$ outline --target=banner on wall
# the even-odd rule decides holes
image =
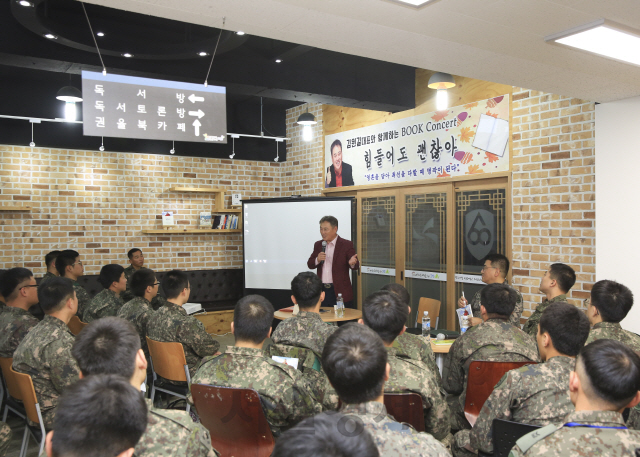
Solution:
[[[425,180],[447,177],[509,171],[510,130],[509,119],[509,94],[443,110],[325,136],[325,187],[340,187]]]

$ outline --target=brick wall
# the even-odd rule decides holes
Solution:
[[[551,263],[560,262],[572,266],[577,274],[577,281],[569,296],[572,303],[582,306],[582,300],[587,298],[595,278],[595,105],[591,102],[514,87],[513,105],[513,283],[521,292],[525,301],[525,316],[543,299],[538,289],[540,279]]]
[[[43,258],[49,250],[71,248],[81,252],[87,274],[97,274],[102,265],[109,263],[127,264],[126,251],[135,246],[144,250],[147,266],[160,271],[172,269],[242,268],[242,234],[177,235],[153,236],[140,234],[141,229],[161,229],[160,211],[173,210],[180,228],[196,228],[199,212],[212,210],[213,194],[176,193],[167,191],[171,186],[220,187],[227,188],[226,205],[230,207],[230,193],[236,191],[246,197],[280,197],[280,163],[196,158],[162,155],[64,150],[0,146],[0,205],[21,205],[34,207],[32,212],[0,212],[0,268],[23,266],[31,269],[38,276],[44,273]]]

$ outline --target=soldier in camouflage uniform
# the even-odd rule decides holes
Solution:
[[[56,407],[65,388],[79,379],[79,370],[76,362],[71,353],[71,347],[75,339],[67,325],[72,316],[77,313],[77,299],[70,280],[63,278],[52,278],[43,282],[38,288],[38,298],[45,315],[44,319],[35,326],[24,338],[16,350],[13,357],[13,370],[31,375],[41,411],[45,428],[50,429],[52,426]]]
[[[602,280],[595,283],[592,288],[590,301],[586,312],[592,327],[591,331],[587,340],[587,344],[600,339],[611,339],[622,342],[635,351],[640,351],[640,336],[621,328],[620,323],[627,315],[633,305],[633,294],[627,287],[614,281]]]
[[[104,288],[104,290],[100,292],[94,297],[86,308],[81,321],[88,323],[96,319],[109,316],[116,316],[120,309],[124,304],[120,296],[126,288],[127,280],[125,276],[123,267],[116,264],[104,265],[100,272],[99,281]]]
[[[520,329],[520,320],[523,310],[523,301],[521,293],[507,283],[506,277],[508,273],[510,264],[509,260],[504,256],[500,254],[491,254],[486,257],[484,265],[481,271],[482,275],[482,281],[486,284],[504,284],[514,291],[517,297],[515,305],[513,310],[509,317],[509,322]],[[473,316],[470,320],[471,326],[479,325],[482,321],[481,316],[481,293],[484,288],[474,294],[471,305]],[[468,303],[464,297],[460,297],[458,304],[459,307],[465,307]]]
[[[164,274],[162,286],[168,299],[167,304],[155,312],[147,324],[147,335],[150,339],[162,342],[177,342],[182,343],[191,378],[195,375],[196,368],[204,357],[214,355],[220,348],[219,342],[206,332],[203,324],[196,318],[188,315],[182,305],[188,301],[190,290],[188,278],[184,271],[174,270]]]
[[[430,371],[436,374],[436,381],[439,388],[443,388],[442,377],[436,363],[435,357],[430,343],[427,343],[423,337],[405,332],[397,337],[393,343],[393,347],[397,349],[398,354],[406,356],[414,360],[420,361],[427,365]],[[381,290],[391,292],[398,296],[408,307],[408,314],[411,315],[410,299],[410,295],[405,287],[396,283],[391,283],[382,287]]]
[[[4,273],[0,285],[0,293],[7,298],[7,306],[0,311],[0,357],[11,358],[19,344],[27,333],[37,325],[39,321],[29,312],[29,308],[38,303],[36,280],[28,269],[22,268],[11,268]]]
[[[340,328],[328,338],[322,357],[323,368],[342,401],[341,413],[363,424],[365,429],[373,436],[381,456],[411,456],[416,455],[447,456],[451,455],[442,444],[428,433],[419,433],[409,425],[396,422],[387,413],[384,403],[385,381],[389,379],[390,366],[387,362],[388,353],[380,337],[368,327],[354,323],[348,323]]]
[[[293,367],[276,362],[264,355],[262,351],[263,342],[270,336],[274,310],[269,301],[259,295],[250,295],[243,298],[236,304],[232,329],[236,339],[235,346],[229,346],[224,354],[204,359],[192,380],[192,384],[205,384],[224,387],[249,388],[256,390],[261,398],[265,415],[274,436],[279,436],[281,432],[293,426],[298,422],[322,411],[321,406],[311,392],[305,380]],[[190,392],[187,399],[193,403]]]
[[[548,457],[571,456],[637,456],[636,451],[640,446],[640,432],[626,429],[621,412],[627,407],[631,407],[640,402],[640,357],[622,343],[612,340],[598,340],[584,347],[577,358],[575,371],[571,373],[569,386],[571,398],[576,410],[567,415],[561,425],[550,425],[519,438],[511,451],[510,456],[521,457],[543,456]]]
[[[117,317],[106,317],[90,323],[78,336],[72,350],[72,354],[76,358],[83,375],[99,375],[114,374],[129,379],[131,385],[137,388],[145,381],[147,366],[146,358],[141,350],[139,337],[133,325]],[[168,457],[178,455],[188,457],[213,457],[218,454],[211,446],[210,436],[207,430],[201,425],[193,422],[190,416],[185,411],[156,409],[150,399],[146,399],[148,410],[147,418],[148,422],[146,430],[135,448],[135,456],[140,457]]]
[[[63,251],[55,250],[46,254],[45,259],[45,266],[47,270],[45,274],[44,274],[42,278],[43,280],[52,277],[60,276],[56,268],[55,263],[57,256]]]
[[[560,263],[552,264],[541,280],[539,291],[545,295],[545,299],[537,306],[533,314],[529,317],[524,325],[523,331],[536,338],[537,332],[537,327],[542,314],[547,308],[552,303],[566,302],[568,292],[575,283],[576,279],[575,271],[570,266]]]
[[[156,281],[155,273],[152,270],[144,268],[137,271],[131,276],[131,289],[137,296],[123,305],[118,312],[117,316],[126,320],[132,323],[138,332],[143,351],[148,360],[150,360],[148,348],[146,340],[148,323],[154,312],[151,306],[151,300],[158,294],[158,287],[160,283]]]
[[[565,416],[575,410],[569,395],[569,377],[575,366],[575,357],[583,347],[589,333],[589,323],[584,313],[574,306],[566,303],[555,303],[546,308],[541,319],[537,339],[539,352],[544,363],[535,365],[529,365],[510,371],[504,375],[484,404],[472,429],[459,431],[455,436],[455,443],[453,450],[455,456],[475,455],[477,450],[487,453],[493,453],[493,419],[499,419],[541,426],[561,423]]]
[[[73,282],[73,286],[78,300],[78,308],[77,315],[81,320],[85,309],[91,300],[91,297],[85,289],[78,283],[77,279],[84,275],[84,268],[78,252],[73,250],[63,250],[58,256],[55,261],[56,268],[60,275],[60,277],[64,277],[69,279]]]
[[[393,348],[393,343],[399,334],[405,330],[405,323],[408,317],[408,308],[397,295],[386,291],[380,291],[372,294],[365,299],[363,305],[363,319],[359,320],[378,334],[387,349],[387,359],[391,369],[389,377],[385,384],[384,393],[391,393],[415,392],[421,395],[424,410],[425,430],[439,440],[451,442],[449,421],[450,413],[445,397],[445,392],[438,387],[436,379],[436,372],[431,371],[427,366],[421,362],[399,354],[397,349]]]
[[[11,440],[12,434],[11,428],[4,422],[0,422],[0,457],[5,457]]]
[[[504,284],[491,284],[482,288],[482,317],[484,322],[476,327],[471,328],[454,342],[445,361],[444,372],[448,374],[443,380],[446,391],[454,396],[448,399],[451,410],[451,427],[455,430],[467,429],[471,427],[463,414],[466,394],[468,367],[472,361],[507,361],[511,362],[530,361],[539,361],[538,351],[534,339],[508,322],[509,317],[512,313],[517,297],[515,291],[510,287]]]
[[[131,282],[131,278],[134,272],[142,268],[144,264],[144,257],[142,251],[136,247],[128,251],[128,256],[130,265],[124,269],[126,280],[127,278],[127,285],[126,290],[122,292],[121,297],[124,303],[132,300],[135,296],[130,287]],[[167,303],[167,299],[158,293],[151,301],[151,306],[153,310],[157,310]]]

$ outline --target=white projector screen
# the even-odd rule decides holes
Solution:
[[[244,269],[245,289],[268,289],[289,290],[292,279],[300,272],[311,271],[307,266],[307,261],[313,250],[314,243],[321,239],[319,231],[319,220],[324,216],[331,215],[339,220],[338,235],[345,239],[352,240],[352,229],[355,225],[352,198],[309,198],[254,200],[243,202]]]

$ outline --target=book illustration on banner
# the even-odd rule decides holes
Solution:
[[[226,229],[237,229],[238,219],[238,215],[228,214],[219,214],[213,217],[211,227],[213,229],[223,230]]]
[[[473,146],[479,149],[483,150],[501,157],[503,156],[509,139],[509,121],[484,114],[480,114],[480,120],[477,125],[476,135],[474,139]]]
[[[171,211],[163,211],[162,214],[162,222],[164,227],[173,226],[175,225],[174,216],[173,212]]]
[[[210,228],[212,224],[212,216],[210,212],[200,212],[199,219],[199,228],[204,229]]]

